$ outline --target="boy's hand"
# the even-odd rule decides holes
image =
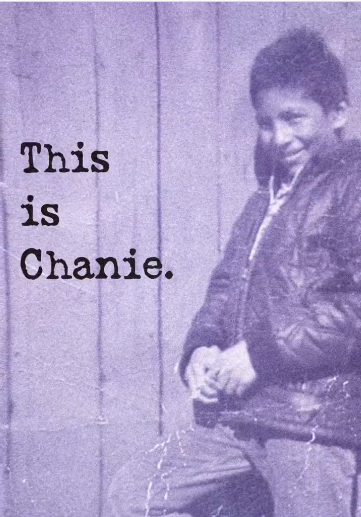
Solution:
[[[185,372],[185,377],[188,383],[191,395],[192,398],[205,403],[213,403],[218,401],[218,388],[209,385],[209,381],[210,377],[209,373],[213,365],[221,353],[220,349],[215,346],[211,347],[198,347],[193,353]]]
[[[240,396],[254,383],[257,375],[252,365],[248,351],[246,341],[242,341],[232,347],[220,353],[217,359],[208,373],[210,387],[216,390],[222,391],[229,395],[236,395]]]

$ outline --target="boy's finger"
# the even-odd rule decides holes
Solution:
[[[196,383],[198,387],[203,384],[205,376],[205,370],[204,366],[198,363],[195,363],[193,366],[193,373],[195,380]]]
[[[213,388],[206,383],[203,384],[203,385],[199,387],[199,390],[201,394],[206,396],[207,397],[217,397],[218,393],[218,390],[214,388]]]
[[[197,395],[193,397],[190,397],[193,399],[201,402],[205,404],[210,404],[219,402],[218,401],[218,397],[208,397],[204,395],[199,391]]]
[[[224,390],[228,382],[230,377],[230,373],[226,370],[224,371],[220,371],[217,377],[217,382],[219,389],[220,390]]]
[[[225,393],[229,395],[232,395],[237,393],[237,390],[240,384],[241,384],[239,379],[230,377],[227,382],[224,388]]]
[[[194,398],[196,396],[198,389],[198,385],[196,376],[194,372],[193,368],[188,368],[187,373],[187,380],[190,393],[192,398]]]
[[[238,396],[242,396],[243,394],[246,390],[247,386],[245,384],[241,383],[240,382],[236,390],[237,397]]]
[[[205,380],[205,384],[214,390],[218,391],[221,389],[218,381],[216,377],[211,376],[207,374]]]

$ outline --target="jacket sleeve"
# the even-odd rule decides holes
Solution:
[[[226,247],[223,258],[213,271],[203,305],[194,318],[186,338],[181,359],[179,365],[179,371],[183,380],[186,367],[193,352],[196,348],[204,346],[208,347],[215,346],[223,349],[226,339],[225,331],[223,323],[223,317],[229,294],[229,289],[231,281],[231,270],[234,265],[235,257],[239,250],[241,245],[242,237],[241,233],[243,216],[240,216],[235,223],[232,230],[231,235]]]
[[[283,371],[292,374],[304,375],[310,372],[326,372],[331,374],[345,370],[357,362],[361,366],[361,180],[361,173],[348,179],[339,200],[339,209],[334,219],[336,238],[333,253],[336,258],[330,263],[326,281],[320,271],[319,280],[304,293],[297,282],[293,282],[289,275],[284,274],[283,291],[281,296],[277,296],[271,303],[271,315],[269,325],[265,332],[253,336],[250,352],[252,362],[258,374],[267,377],[272,376],[272,370],[277,376]],[[263,355],[267,346],[267,362]],[[264,335],[269,336],[265,344]]]

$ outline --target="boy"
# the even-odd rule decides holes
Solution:
[[[292,32],[260,51],[251,71],[250,92],[259,129],[254,164],[261,188],[250,199],[241,216],[236,222],[222,261],[213,273],[204,305],[195,318],[187,337],[180,367],[181,373],[199,407],[210,408],[215,417],[214,425],[198,426],[176,433],[116,477],[111,492],[115,515],[120,517],[193,513],[201,497],[218,494],[231,498],[236,490],[242,493],[242,480],[253,473],[267,479],[272,494],[275,517],[353,517],[361,514],[357,501],[359,463],[357,451],[361,444],[361,147],[358,142],[343,142],[343,132],[347,119],[348,94],[345,73],[339,61],[316,33],[301,29]]]

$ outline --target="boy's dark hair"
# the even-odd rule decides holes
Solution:
[[[302,88],[308,96],[321,105],[326,112],[336,108],[343,101],[348,102],[348,93],[346,73],[340,61],[329,49],[321,35],[306,28],[301,28],[290,32],[259,52],[253,64],[250,80],[250,93],[253,106],[257,106],[257,96],[260,91],[275,87],[284,88]]]

